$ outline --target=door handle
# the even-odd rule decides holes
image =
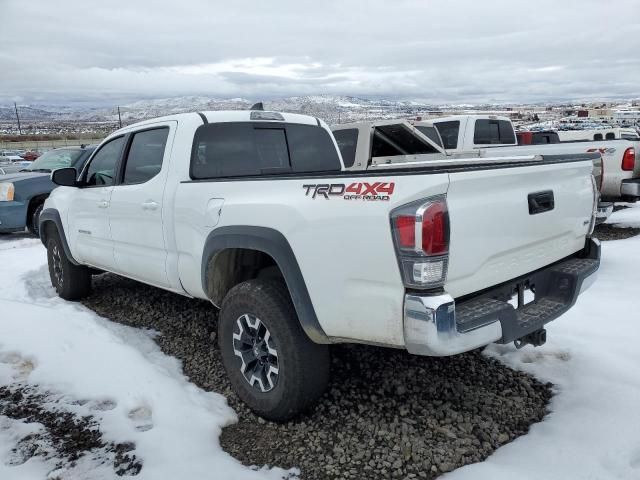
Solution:
[[[98,202],[97,205],[99,208],[107,208],[109,206],[109,202],[105,200],[102,200]]]
[[[157,202],[153,201],[142,202],[142,209],[145,210],[158,210],[156,209],[160,206],[159,205]]]
[[[528,194],[528,198],[529,214],[533,215],[553,210],[555,206],[554,194],[552,190],[548,190],[550,191],[545,191]]]

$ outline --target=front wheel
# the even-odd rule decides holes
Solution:
[[[39,224],[39,219],[44,207],[44,203],[40,203],[40,204],[36,206],[32,213],[27,226],[29,232],[36,237],[40,237]]]
[[[48,266],[51,282],[56,291],[61,298],[68,300],[78,300],[88,296],[91,291],[91,274],[87,267],[73,264],[66,255],[60,239],[57,234],[51,234],[47,242],[47,250]]]
[[[218,339],[225,369],[238,396],[259,415],[269,420],[285,421],[304,411],[314,404],[325,390],[329,380],[329,346],[313,343],[302,330],[284,282],[271,279],[255,279],[241,283],[230,290],[223,302],[219,318]]]

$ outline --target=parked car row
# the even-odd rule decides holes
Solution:
[[[32,162],[28,162],[27,166],[21,165],[0,166],[4,175],[0,176],[0,233],[22,231],[26,228],[35,235],[39,235],[39,216],[42,211],[44,202],[56,185],[50,179],[51,172],[59,168],[72,167],[80,170],[95,148],[94,146],[80,146],[76,147],[68,147],[51,150]]]
[[[476,150],[496,129],[500,136],[505,125],[481,123],[470,153],[461,134],[434,123],[415,126],[399,121],[330,127],[316,117],[256,110],[178,114],[130,125],[111,134],[92,152],[73,150],[65,160],[39,165],[58,187],[51,192],[39,217],[39,235],[47,250],[51,283],[62,298],[74,300],[89,294],[96,271],[108,271],[190,297],[206,299],[219,309],[217,337],[225,368],[238,395],[258,414],[273,420],[286,420],[313,404],[328,385],[330,344],[353,342],[406,349],[410,354],[433,356],[454,355],[496,342],[539,346],[546,341],[545,325],[567,311],[595,279],[600,257],[599,242],[591,237],[599,194],[593,171],[600,152],[501,152],[496,148]],[[0,201],[18,200],[20,179],[0,183]],[[19,215],[21,221],[29,194],[19,194]]]
[[[22,161],[32,161],[36,159],[40,156],[40,153],[36,151],[10,150],[0,150],[0,164],[5,163],[10,163]]]

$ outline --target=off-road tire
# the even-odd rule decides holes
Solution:
[[[288,420],[310,408],[324,392],[328,383],[330,367],[329,346],[313,343],[306,335],[301,327],[287,289],[283,282],[272,279],[253,279],[237,285],[230,290],[222,303],[218,327],[218,341],[224,365],[232,386],[240,398],[255,412],[266,419],[280,422]],[[251,385],[242,372],[243,360],[235,353],[237,344],[234,340],[234,333],[238,334],[240,327],[238,321],[247,314],[259,320],[270,333],[272,345],[277,352],[277,361],[278,373],[272,389],[265,392],[255,385]]]
[[[27,224],[27,228],[30,233],[38,238],[40,236],[39,223],[40,214],[43,212],[44,203],[39,203],[32,212]]]
[[[48,266],[51,282],[56,291],[61,298],[68,300],[79,300],[89,295],[91,291],[91,276],[89,268],[72,264],[66,255],[60,239],[57,232],[49,235],[47,242],[47,252]]]

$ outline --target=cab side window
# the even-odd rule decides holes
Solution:
[[[460,125],[460,121],[447,121],[443,122],[437,122],[435,125],[442,139],[443,145],[445,149],[455,149],[457,148]]]
[[[125,165],[123,180],[122,184],[137,184],[144,183],[157,175],[160,171],[162,167],[163,158],[169,131],[169,127],[164,127],[151,130],[142,131],[134,134],[129,149]]]
[[[85,178],[85,186],[110,186],[114,184],[116,167],[121,154],[124,141],[124,137],[118,137],[105,144],[95,153],[88,166]]]

